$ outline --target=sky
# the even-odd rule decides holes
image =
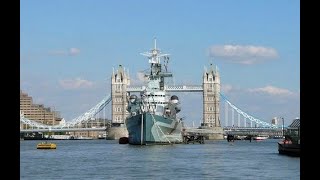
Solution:
[[[272,0],[264,1],[244,0],[240,1],[234,0],[204,0],[200,1],[192,0],[163,0],[159,1],[151,0],[93,0],[58,0],[54,1],[32,0],[20,0],[20,89],[32,97],[35,104],[42,104],[59,112],[65,120],[72,120],[88,110],[110,93],[112,69],[121,65],[128,69],[131,79],[131,85],[141,84],[138,74],[149,67],[147,59],[139,53],[149,51],[153,46],[153,39],[157,38],[157,47],[164,53],[170,54],[169,70],[174,74],[173,82],[177,84],[194,85],[202,85],[202,78],[205,67],[212,63],[218,67],[221,78],[221,92],[236,106],[250,115],[269,123],[273,117],[283,117],[286,124],[290,124],[294,118],[300,117],[300,0]],[[177,93],[181,103],[182,110],[179,115],[184,117],[185,124],[199,126],[202,119],[202,93]],[[221,124],[226,126],[225,115],[225,101],[220,102]],[[112,117],[109,109],[106,117]],[[229,107],[228,116],[231,123],[230,118]]]

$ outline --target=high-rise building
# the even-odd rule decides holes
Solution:
[[[33,101],[32,97],[28,96],[28,94],[21,91],[20,89],[20,114],[21,112],[24,116],[24,117],[37,122],[40,123],[47,125],[54,125],[59,124],[62,119],[60,116],[60,113],[57,111],[52,111],[50,107],[44,107],[44,105],[42,104],[34,104]]]

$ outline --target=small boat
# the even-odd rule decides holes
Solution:
[[[42,142],[37,144],[37,149],[56,149],[56,144],[54,143]]]
[[[252,137],[253,140],[264,140],[269,138],[269,136],[267,135],[260,135]]]
[[[227,136],[227,141],[230,142],[234,142],[235,139],[234,136],[235,135],[229,134]]]
[[[68,139],[73,140],[93,140],[93,138],[92,137],[80,136],[70,136],[70,138]]]

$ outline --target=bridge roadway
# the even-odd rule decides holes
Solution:
[[[258,128],[243,127],[239,127],[237,128],[224,128],[224,132],[225,134],[240,135],[265,135],[274,136],[278,136],[283,134],[284,129],[280,128],[262,128],[264,127]]]
[[[37,132],[67,132],[84,131],[106,131],[107,127],[98,127],[100,128],[96,127],[98,128],[67,128],[51,129],[53,128],[45,129],[20,129],[20,133],[24,133]]]
[[[281,128],[277,128],[259,127],[252,127],[254,128],[248,127],[224,127],[223,130],[224,134],[243,135],[280,135],[283,133],[283,129]],[[184,132],[187,133],[205,135],[217,133],[218,132],[214,132],[210,129],[206,129],[190,128],[186,128]]]

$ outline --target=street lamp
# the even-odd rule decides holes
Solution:
[[[282,138],[284,135],[284,119],[285,118],[281,117],[282,121]]]

